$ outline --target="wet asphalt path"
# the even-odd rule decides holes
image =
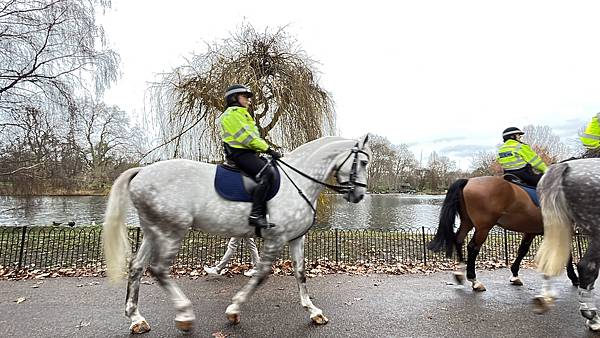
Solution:
[[[242,276],[230,277],[202,277],[194,281],[186,277],[177,281],[193,303],[197,319],[195,331],[188,336],[209,337],[254,337],[590,337],[596,335],[587,330],[578,312],[576,290],[565,277],[560,279],[561,298],[551,312],[545,315],[536,315],[531,311],[530,300],[537,292],[541,279],[534,270],[522,270],[522,277],[526,286],[518,287],[509,285],[510,272],[506,269],[479,272],[478,278],[487,286],[488,291],[476,294],[469,288],[454,285],[450,273],[399,276],[381,275],[359,276],[333,275],[308,279],[308,285],[313,301],[331,321],[324,326],[314,326],[300,304],[294,277],[271,277],[242,309],[241,324],[234,326],[228,324],[224,312],[232,296],[248,278]],[[124,314],[125,286],[109,286],[107,278],[58,278],[45,280],[36,288],[31,288],[39,281],[0,281],[0,337],[128,337],[128,321]],[[143,337],[182,337],[173,324],[174,310],[167,296],[151,278],[143,277],[149,284],[142,285],[140,296],[140,310],[153,329]],[[18,304],[14,301],[21,297],[26,300]]]

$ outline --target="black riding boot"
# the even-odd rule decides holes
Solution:
[[[253,195],[253,203],[251,212],[249,218],[249,225],[256,227],[263,228],[269,228],[273,226],[273,224],[268,223],[266,219],[267,210],[266,205],[266,199],[269,186],[266,182],[262,181],[256,186]]]

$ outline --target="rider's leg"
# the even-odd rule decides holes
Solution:
[[[273,179],[273,173],[268,169],[263,170],[260,177],[257,177],[266,164],[256,153],[249,151],[239,151],[229,157],[241,170],[254,179],[255,179],[258,184],[253,193],[253,203],[249,221],[250,225],[261,227],[268,227],[268,224],[266,220],[266,198]]]

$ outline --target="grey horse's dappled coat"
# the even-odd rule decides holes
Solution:
[[[139,312],[137,304],[141,274],[148,264],[150,270],[174,301],[177,312],[175,319],[178,327],[185,330],[190,328],[195,318],[191,303],[168,275],[170,265],[178,251],[182,240],[190,227],[225,236],[252,237],[255,229],[247,224],[252,203],[227,201],[220,197],[214,189],[215,165],[187,160],[179,159],[155,163],[146,167],[129,169],[116,180],[110,192],[104,228],[104,244],[108,275],[113,278],[124,277],[127,253],[131,252],[124,223],[127,203],[129,199],[137,210],[144,238],[136,257],[129,266],[126,313],[131,320],[131,332],[146,332],[151,328]],[[240,307],[264,280],[270,271],[272,263],[286,242],[290,242],[290,249],[300,290],[301,303],[310,313],[311,319],[318,323],[326,323],[327,319],[317,307],[312,304],[305,286],[304,261],[304,235],[312,224],[314,208],[323,186],[292,172],[288,172],[291,178],[306,195],[311,205],[307,203],[289,181],[283,176],[279,193],[268,204],[270,220],[276,227],[263,230],[264,247],[257,274],[233,297],[233,301],[226,311],[229,320],[237,324],[240,318]],[[344,197],[351,202],[359,202],[366,193],[368,154],[367,136],[359,141],[335,137],[325,137],[307,143],[285,156],[286,163],[323,182],[333,176],[339,181],[350,182],[351,188]],[[349,175],[354,165],[355,175]]]

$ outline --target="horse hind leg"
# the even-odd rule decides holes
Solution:
[[[485,285],[481,282],[476,279],[475,266],[475,262],[479,252],[482,245],[485,241],[490,230],[492,226],[476,229],[474,234],[467,247],[468,254],[467,265],[467,278],[472,284],[473,290],[479,292],[486,291]]]
[[[303,235],[302,237],[293,241],[289,244],[291,256],[294,264],[294,272],[298,286],[300,295],[301,305],[310,313],[310,317],[313,322],[320,325],[328,323],[328,319],[323,315],[322,310],[315,306],[310,299],[306,285],[305,265],[304,254],[304,246],[305,238]]]
[[[163,233],[159,236],[153,235],[153,253],[151,262],[149,268],[161,287],[168,293],[175,306],[176,311],[175,322],[177,328],[182,331],[186,332],[192,330],[195,318],[191,301],[187,297],[173,280],[169,276],[170,267],[179,249],[182,240],[187,232],[187,226],[183,227],[179,226],[180,230],[170,232],[169,234]]]
[[[596,237],[592,237],[590,241],[588,249],[578,264],[579,280],[580,284],[578,289],[579,307],[581,315],[587,319],[586,324],[588,328],[594,331],[600,331],[600,317],[598,314],[598,310],[593,300],[594,297],[593,290],[594,283],[598,276],[600,260],[600,240]]]
[[[148,263],[151,250],[151,245],[150,240],[145,236],[134,260],[131,261],[129,269],[126,300],[126,307],[125,314],[131,320],[130,332],[136,334],[150,331],[150,327],[148,323],[140,313],[138,307],[138,301],[140,284],[140,280],[144,270]]]
[[[277,238],[272,238],[268,239],[265,239],[262,256],[257,267],[257,272],[241,290],[236,293],[232,299],[232,303],[226,308],[226,316],[230,323],[234,324],[238,324],[240,320],[241,307],[247,300],[266,279],[271,271],[272,263],[280,252],[284,244],[282,240]]]
[[[464,284],[465,280],[465,271],[466,267],[464,259],[463,250],[464,240],[467,234],[474,226],[467,220],[463,221],[461,218],[461,223],[456,235],[456,240],[455,245],[457,257],[458,262],[459,262],[457,270],[453,273],[455,280],[458,284]]]

